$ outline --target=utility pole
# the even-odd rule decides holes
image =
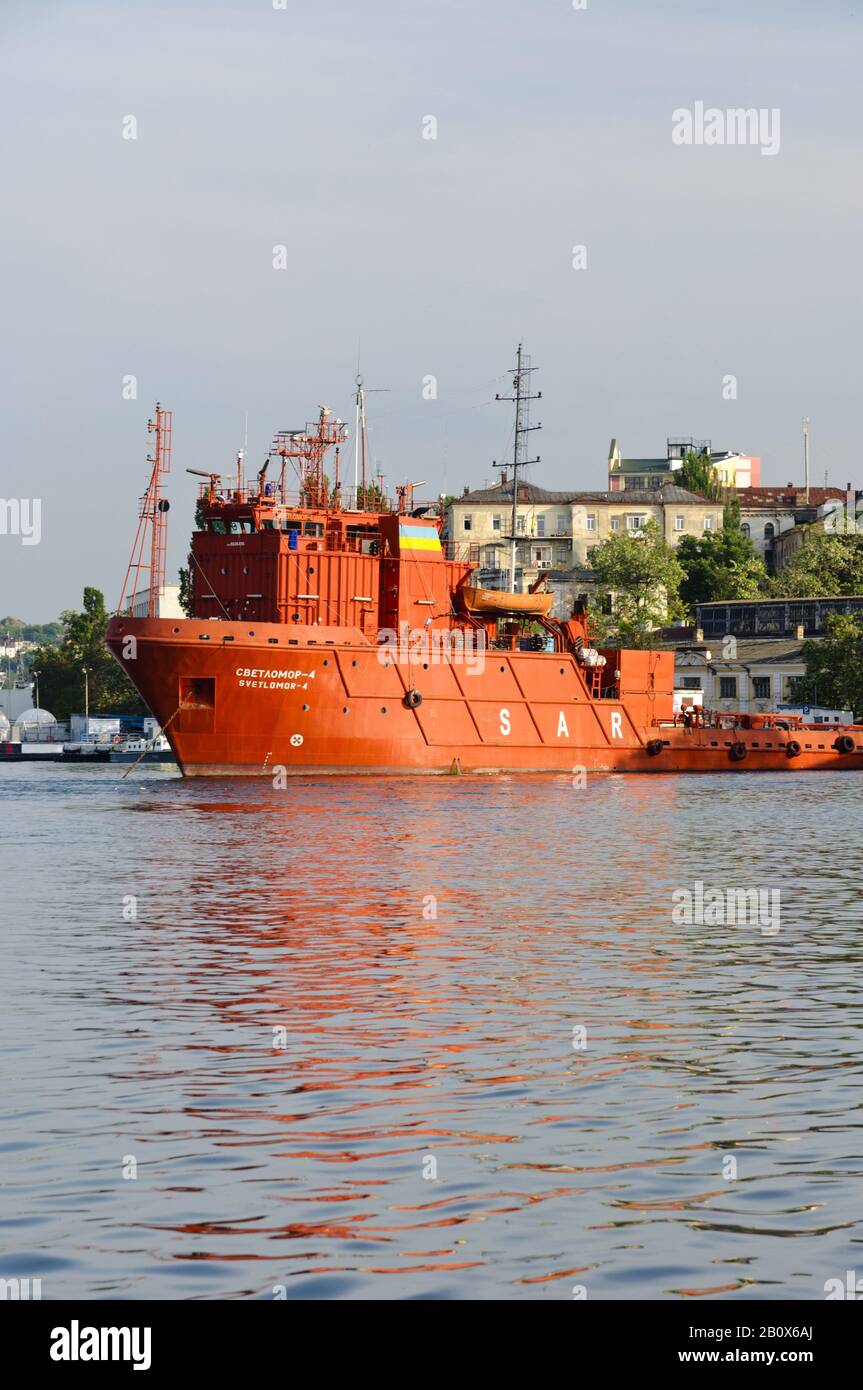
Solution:
[[[389,388],[366,388],[361,373],[356,375],[356,391],[355,396],[356,414],[354,448],[354,494],[353,509],[358,510],[367,510],[366,501],[366,431],[365,398],[367,394],[389,393]]]
[[[809,417],[804,415],[802,425],[804,452],[804,475],[805,501],[808,506],[810,500],[809,469]]]
[[[517,365],[513,372],[513,396],[503,396],[496,392],[495,400],[515,402],[515,428],[514,432],[511,527],[511,591],[516,592],[517,511],[518,499],[518,470],[540,461],[539,455],[534,459],[525,459],[525,436],[533,430],[542,429],[541,423],[534,426],[529,425],[529,415],[530,401],[542,399],[542,393],[530,394],[530,375],[535,369],[530,364],[530,357],[523,352],[523,347],[520,342],[517,349]],[[503,468],[508,465],[493,463],[494,467]]]
[[[82,668],[85,679],[85,737],[88,742],[90,735],[89,726],[89,672],[88,668]]]

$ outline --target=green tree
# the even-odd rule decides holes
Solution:
[[[808,703],[843,709],[852,709],[856,718],[863,717],[863,619],[851,614],[830,614],[827,619],[826,632],[822,639],[805,641],[802,652],[807,672],[795,685],[795,699]]]
[[[738,497],[732,497],[724,508],[722,529],[715,532],[705,532],[701,537],[683,536],[678,544],[677,555],[685,574],[680,590],[680,598],[690,612],[694,612],[696,604],[712,601],[755,598],[768,587],[768,575],[766,569],[740,524],[740,505]]]
[[[62,721],[71,714],[83,711],[85,700],[85,667],[89,689],[89,703],[92,713],[147,713],[146,707],[118,664],[105,646],[105,632],[108,620],[103,594],[95,588],[85,587],[82,612],[70,610],[61,614],[63,640],[58,647],[43,646],[33,656],[32,669],[39,671],[40,704]]]
[[[56,645],[62,638],[62,624],[56,621],[45,624],[30,624],[11,616],[0,618],[0,639],[5,639],[7,635],[14,641],[33,642],[46,645]]]
[[[179,568],[179,604],[188,618],[194,616],[194,594],[192,578],[195,561],[190,547],[187,566]],[[200,497],[196,501],[194,517],[194,530],[198,532],[203,531],[206,527],[205,499]]]
[[[722,500],[723,489],[711,462],[709,455],[690,451],[685,457],[680,469],[674,473],[673,478],[675,485],[714,501]]]
[[[357,507],[362,510],[373,511],[385,511],[387,505],[385,495],[378,483],[368,483],[364,490],[361,484],[357,489]]]
[[[771,587],[775,596],[792,597],[842,596],[863,594],[863,536],[856,533],[838,534],[810,531],[807,540],[775,578]]]
[[[589,551],[589,561],[596,577],[596,599],[591,609],[592,626],[599,641],[631,647],[649,647],[656,644],[655,630],[679,614],[678,590],[683,577],[683,571],[674,552],[665,542],[657,522],[650,520],[640,535],[620,534],[611,536]]]

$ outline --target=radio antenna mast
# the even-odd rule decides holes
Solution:
[[[519,470],[541,461],[539,457],[526,460],[526,434],[542,428],[541,423],[531,427],[529,421],[530,401],[542,399],[542,393],[530,394],[530,374],[535,370],[528,355],[523,352],[523,347],[520,342],[517,349],[517,365],[513,372],[513,396],[503,396],[496,392],[495,400],[515,402],[515,422],[512,469],[511,554],[511,592],[516,592],[516,569],[518,478]],[[503,468],[508,465],[493,463],[494,467]]]

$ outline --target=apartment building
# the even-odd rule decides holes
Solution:
[[[680,646],[675,649],[675,688],[684,692],[701,692],[703,708],[720,711],[771,712],[795,699],[796,684],[805,673],[805,664],[802,657],[803,638],[752,638],[729,641],[720,639],[714,643]]]
[[[735,451],[713,451],[710,440],[702,440],[689,437],[668,437],[666,443],[666,456],[659,458],[623,458],[617,438],[611,440],[608,459],[608,486],[610,491],[642,490],[662,487],[674,481],[674,474],[680,469],[688,453],[700,454],[709,459],[720,484],[727,488],[757,487],[760,482],[760,457],[746,455]]]
[[[641,534],[650,519],[656,521],[669,545],[675,546],[683,535],[698,536],[722,526],[722,506],[673,485],[625,492],[551,491],[530,483],[519,483],[516,511],[516,588],[528,586],[545,570],[562,582],[578,571],[579,585],[589,584],[589,553],[596,544],[616,534]],[[490,488],[466,492],[448,506],[445,536],[450,541],[470,548],[470,557],[480,564],[480,582],[487,587],[511,587],[512,483],[504,480]]]

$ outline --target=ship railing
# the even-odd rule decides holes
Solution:
[[[456,542],[448,540],[442,540],[442,548],[445,559],[457,562],[479,564],[481,546],[477,543]]]
[[[259,484],[238,486],[223,478],[216,478],[213,483],[203,482],[198,483],[198,497],[200,501],[223,506],[246,505],[270,505],[299,510],[308,509],[377,514],[397,512],[399,502],[385,494],[375,494],[372,506],[355,506],[360,489],[355,493],[353,485],[324,493],[317,501],[312,490],[283,492],[276,481],[265,481],[262,490]],[[437,510],[439,504],[434,501],[423,501],[414,499],[413,512]],[[370,503],[373,497],[369,491]]]

